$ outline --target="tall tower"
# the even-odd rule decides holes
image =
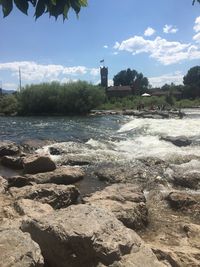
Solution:
[[[101,79],[101,86],[107,88],[108,86],[108,68],[104,66],[105,67],[101,67],[100,69]]]

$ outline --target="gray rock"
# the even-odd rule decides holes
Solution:
[[[7,178],[8,183],[8,187],[17,187],[19,188],[25,186],[34,184],[33,183],[33,181],[27,177],[25,176],[12,176]]]
[[[19,147],[14,143],[12,142],[6,141],[2,141],[4,142],[0,142],[0,157],[5,156],[10,156],[18,154],[20,151]]]
[[[187,146],[191,145],[192,141],[187,138],[188,137],[182,136],[173,137],[171,136],[167,136],[165,137],[161,137],[160,139],[165,141],[170,142],[175,145],[179,147],[186,146]]]
[[[8,187],[8,183],[7,180],[0,176],[0,193],[5,193]]]
[[[55,164],[51,159],[49,156],[37,155],[30,155],[32,156],[28,156],[23,159],[24,172],[30,174],[34,174],[39,173],[52,171],[56,169],[56,165]]]
[[[175,192],[170,192],[168,196],[165,198],[167,199],[169,203],[172,208],[177,210],[181,209],[183,210],[189,208],[195,204],[197,204],[197,202],[193,196],[185,192],[177,191],[173,191]]]
[[[44,265],[44,261],[38,244],[33,241],[28,233],[23,233],[22,231],[18,230],[4,230],[0,232],[0,266],[3,267],[43,267]]]
[[[73,205],[66,209],[60,210],[36,220],[25,220],[22,225],[22,230],[30,233],[32,238],[39,244],[46,262],[49,267],[64,267],[68,266],[73,267],[88,266],[86,267],[101,266],[103,265],[108,266],[114,262],[120,260],[122,256],[131,253],[138,253],[141,249],[141,257],[149,257],[145,250],[143,250],[143,242],[139,236],[133,231],[123,226],[112,213],[108,213],[101,209],[85,204],[83,205]],[[150,250],[147,251],[152,255]]]
[[[131,184],[115,184],[105,188],[104,190],[96,192],[89,197],[84,198],[84,201],[100,208],[106,209],[111,212],[113,212],[116,217],[127,227],[137,230],[143,228],[147,225],[148,219],[147,220],[148,212],[145,204],[146,200],[143,194],[139,188]]]
[[[80,194],[78,190],[75,186],[71,185],[67,186],[63,185],[47,184],[38,184],[30,186],[25,186],[21,188],[10,188],[9,190],[11,194],[15,199],[19,199],[23,198],[26,199],[30,199],[51,205],[54,209],[58,209],[68,207],[69,205],[76,204],[78,198]]]
[[[38,217],[45,216],[53,212],[54,210],[51,206],[47,204],[43,204],[37,201],[36,201],[29,199],[20,199],[15,202],[14,205],[15,210],[21,215],[23,216],[25,215],[32,218],[36,218]]]
[[[2,165],[13,169],[23,169],[22,157],[21,159],[21,157],[5,156],[3,158],[2,156],[1,163]]]
[[[32,181],[36,183],[42,184],[45,183],[51,183],[68,185],[76,182],[82,179],[84,179],[83,178],[85,174],[83,170],[81,168],[77,167],[66,166],[62,166],[58,168],[55,171],[43,173],[39,173],[34,175],[26,175],[27,178]]]

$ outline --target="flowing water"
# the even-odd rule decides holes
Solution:
[[[175,155],[186,155],[191,154],[200,156],[200,109],[186,109],[186,116],[182,119],[151,119],[135,118],[131,116],[108,116],[86,117],[0,117],[0,140],[10,140],[21,143],[27,140],[51,140],[66,153],[87,154],[99,160],[106,159],[132,159],[147,156],[155,156],[161,158],[171,157]],[[192,145],[187,147],[178,147],[166,141],[160,140],[160,137],[167,136],[172,136],[174,137],[182,135],[192,140]]]

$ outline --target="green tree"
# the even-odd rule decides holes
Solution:
[[[183,79],[183,82],[185,86],[184,92],[184,96],[187,97],[193,98],[200,97],[200,66],[196,66],[191,68]]]
[[[34,15],[36,19],[45,13],[49,13],[49,16],[52,16],[56,18],[56,20],[59,15],[62,15],[63,19],[63,20],[67,19],[68,11],[71,9],[73,9],[77,15],[78,15],[82,7],[86,7],[87,5],[87,0],[0,0],[0,4],[2,7],[2,9],[4,17],[8,16],[12,10],[14,5],[22,12],[27,15],[28,14],[28,10],[31,4],[33,6],[35,11]]]
[[[16,113],[18,110],[18,101],[15,95],[13,94],[9,95],[3,95],[0,99],[0,113],[2,113],[6,115],[10,115]]]
[[[147,78],[143,76],[143,74],[142,73],[138,73],[136,70],[128,68],[127,70],[123,70],[114,76],[113,81],[115,86],[126,86],[128,85],[132,87],[135,94],[140,94],[146,91],[148,88],[149,83]]]

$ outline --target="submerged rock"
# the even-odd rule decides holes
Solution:
[[[23,159],[24,172],[29,174],[33,174],[47,172],[52,171],[56,169],[56,165],[51,159],[49,156],[37,155],[30,155],[32,156],[28,156]]]
[[[38,244],[33,241],[28,233],[23,233],[22,231],[18,230],[2,230],[4,231],[0,231],[0,266],[3,267],[43,267],[44,265],[44,261]]]
[[[30,233],[33,239],[39,244],[46,262],[49,267],[64,267],[68,266],[73,267],[88,266],[86,267],[101,266],[108,266],[116,261],[120,261],[124,255],[132,253],[134,254],[140,252],[141,256],[145,258],[145,260],[150,262],[149,266],[160,266],[158,265],[151,265],[153,254],[150,250],[145,251],[143,242],[139,236],[133,231],[123,226],[112,213],[108,213],[102,209],[84,204],[82,205],[71,206],[66,209],[60,210],[51,214],[36,220],[25,220],[22,225],[22,230]]]
[[[175,137],[171,136],[167,136],[165,137],[161,137],[160,140],[164,140],[165,141],[170,142],[175,145],[179,147],[188,146],[192,144],[192,140],[189,140],[187,137],[183,136],[179,136]]]
[[[14,187],[9,190],[12,196],[16,199],[21,199],[21,198],[34,200],[51,205],[54,209],[58,209],[68,207],[69,205],[76,204],[79,196],[80,194],[78,190],[75,186],[71,185],[67,186],[63,185],[47,184],[38,184],[30,186],[25,186],[21,188],[14,188]]]
[[[100,208],[106,209],[111,212],[126,226],[135,230],[141,229],[146,225],[148,221],[147,217],[148,215],[148,211],[145,204],[146,200],[143,194],[139,188],[131,184],[117,184],[106,187],[104,190],[96,192],[89,197],[84,198],[85,202]]]

